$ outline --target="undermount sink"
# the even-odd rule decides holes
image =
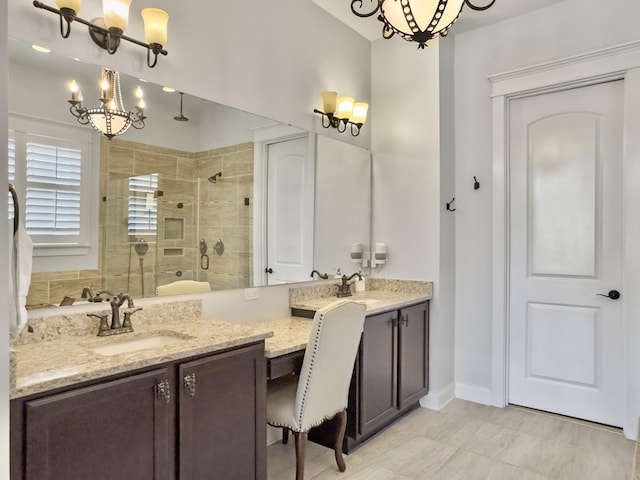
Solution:
[[[180,343],[193,337],[175,332],[170,332],[164,331],[140,338],[140,337],[133,339],[120,341],[91,348],[90,350],[101,355],[110,356],[135,352],[140,350],[163,347]]]
[[[359,300],[354,300],[355,304],[356,303],[367,305],[375,304],[381,302],[381,300],[375,299],[361,299]]]

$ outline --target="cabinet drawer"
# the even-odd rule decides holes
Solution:
[[[297,374],[300,372],[304,356],[304,350],[295,352],[268,360],[268,379],[275,379],[290,374]]]

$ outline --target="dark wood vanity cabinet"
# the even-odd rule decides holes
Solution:
[[[24,479],[29,480],[103,480],[131,478],[141,479],[168,478],[173,464],[170,453],[173,448],[170,438],[172,418],[172,405],[158,397],[158,386],[170,378],[168,368],[163,368],[133,376],[29,401],[24,403],[25,449]]]
[[[428,302],[372,316],[366,319],[361,348],[356,362],[350,395],[352,407],[349,422],[347,441],[349,451],[363,439],[375,433],[412,408],[416,407],[420,398],[428,393],[429,324],[428,319]]]
[[[11,480],[39,480],[134,480],[266,479],[265,371],[263,342],[254,345],[159,367],[37,398],[16,399],[11,402]]]
[[[347,415],[347,425],[343,448],[344,453],[349,453],[363,442],[418,405],[419,399],[428,393],[429,349],[429,327],[428,302],[423,302],[415,305],[366,317],[363,335],[351,382]],[[311,440],[331,447],[335,428],[329,421],[322,426],[312,430],[309,436]]]
[[[266,373],[263,349],[254,349],[242,355],[232,352],[181,364],[178,368],[182,386],[179,390],[179,424],[180,438],[179,461],[179,480],[227,479],[266,479],[266,436],[265,397]]]

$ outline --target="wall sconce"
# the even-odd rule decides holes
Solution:
[[[327,128],[332,127],[337,129],[341,133],[345,132],[349,124],[352,136],[359,135],[361,127],[366,121],[369,104],[362,102],[358,102],[354,103],[354,98],[344,96],[338,98],[338,93],[334,91],[326,91],[321,94],[322,98],[323,110],[314,109],[314,113],[322,114],[322,127]]]
[[[156,66],[159,53],[166,56],[168,52],[163,47],[167,39],[167,27],[169,16],[165,11],[154,8],[146,8],[141,11],[145,32],[145,42],[140,41],[124,35],[124,30],[128,27],[129,7],[132,0],[103,0],[103,18],[93,19],[105,25],[90,22],[77,16],[82,0],[55,0],[59,10],[35,0],[33,6],[59,15],[60,21],[60,33],[63,38],[68,38],[70,34],[71,23],[75,21],[88,26],[90,35],[95,43],[112,54],[116,52],[122,39],[143,47],[147,49],[147,65],[151,68]],[[150,58],[153,53],[153,60]]]
[[[87,108],[83,106],[83,96],[76,82],[72,81],[70,85],[71,95],[69,102],[71,104],[70,111],[73,116],[77,118],[78,122],[83,125],[89,124],[96,130],[110,139],[125,132],[131,126],[137,129],[141,129],[145,127],[144,102],[142,89],[138,87],[135,92],[138,101],[135,112],[125,111],[122,99],[118,71],[103,68],[100,86],[101,95],[100,99],[102,106],[95,108]]]

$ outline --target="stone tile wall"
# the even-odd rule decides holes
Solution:
[[[65,295],[79,299],[83,287],[89,286],[95,289],[105,289],[115,293],[126,291],[136,298],[145,297],[154,296],[156,286],[183,279],[194,279],[210,282],[214,290],[251,286],[253,202],[253,144],[249,143],[196,153],[167,149],[115,138],[111,140],[101,139],[99,242],[99,266],[98,270],[33,273],[27,306],[36,307],[59,303]],[[148,252],[141,258],[135,251],[134,237],[128,236],[128,220],[129,176],[159,173],[158,196],[158,231],[156,236],[144,236],[148,246]],[[200,269],[199,239],[205,239],[208,245],[209,269]],[[214,248],[219,239],[224,243],[224,254],[217,255]],[[223,172],[215,184],[206,180],[217,172]],[[174,231],[166,230],[177,225],[181,226],[181,234],[176,236]]]

